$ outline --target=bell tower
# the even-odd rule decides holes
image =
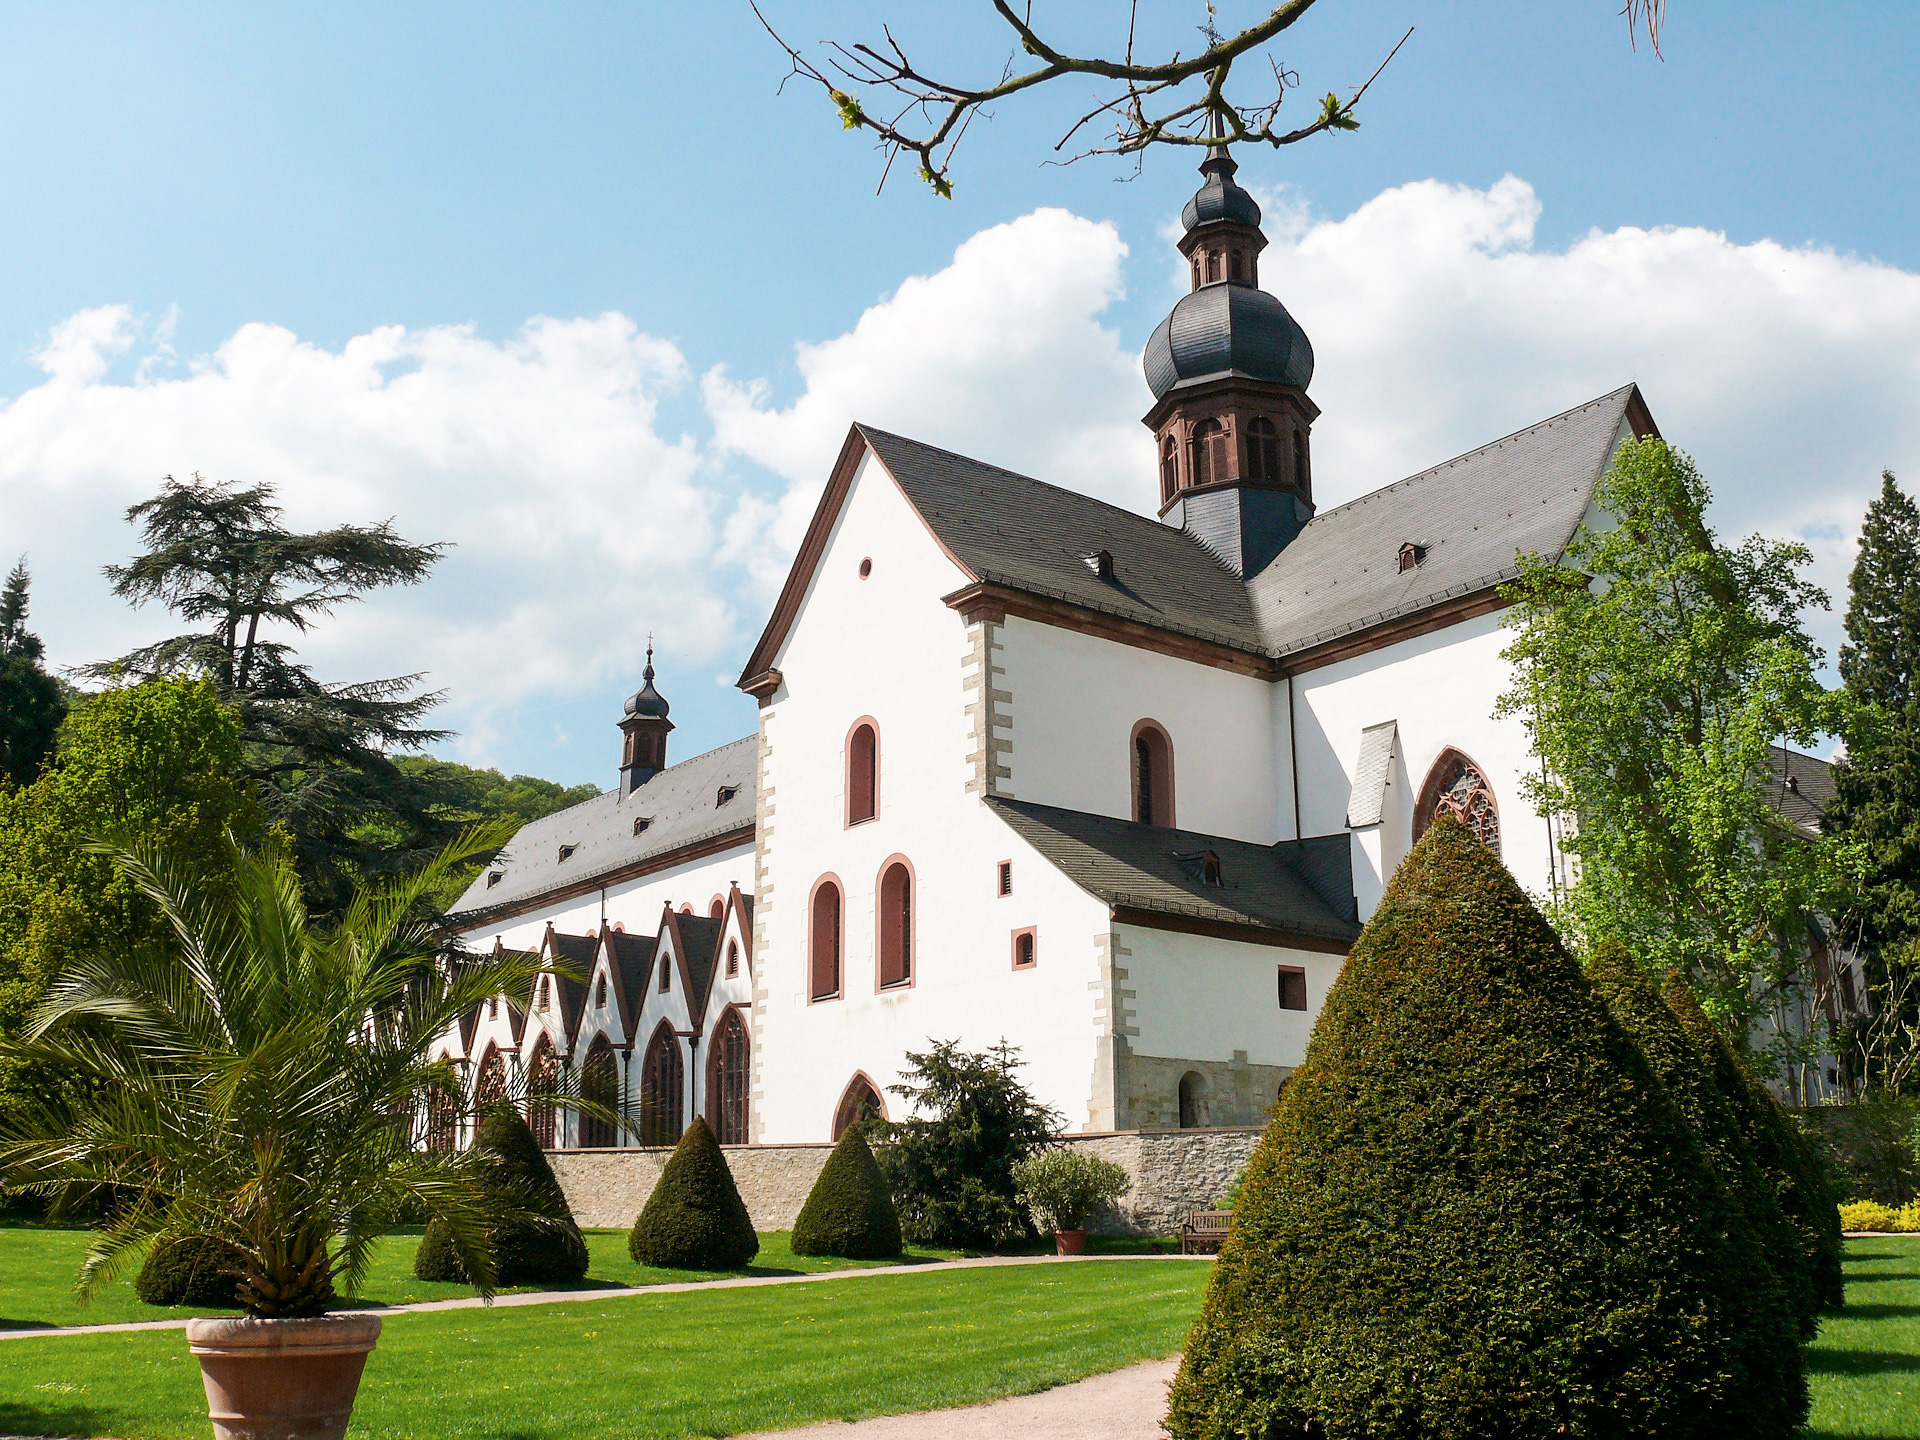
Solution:
[[[1183,209],[1180,251],[1189,263],[1190,289],[1151,336],[1142,360],[1155,403],[1143,419],[1155,436],[1163,520],[1191,532],[1243,578],[1265,568],[1312,516],[1311,427],[1319,412],[1306,393],[1315,363],[1309,338],[1279,300],[1258,286],[1259,258],[1266,244],[1258,204],[1234,179],[1238,165],[1216,139],[1199,169],[1205,182]]]
[[[654,686],[653,645],[649,636],[642,689],[626,700],[619,726],[623,733],[623,756],[620,770],[622,795],[630,794],[666,767],[667,735],[674,727],[668,716],[670,707]]]

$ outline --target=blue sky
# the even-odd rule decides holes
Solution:
[[[611,781],[618,699],[636,684],[645,629],[657,628],[682,756],[750,729],[752,705],[727,688],[818,483],[822,445],[856,413],[1128,499],[1148,465],[1134,356],[1178,288],[1165,231],[1194,182],[1188,156],[1154,156],[1129,184],[1119,162],[1043,163],[1076,94],[1006,104],[968,137],[948,203],[899,178],[877,196],[878,158],[811,89],[777,90],[786,65],[741,0],[701,5],[31,6],[0,15],[0,262],[0,559],[32,555],[39,625],[62,664],[110,653],[160,622],[125,614],[98,576],[131,539],[114,515],[168,469],[282,483],[296,520],[396,515],[415,538],[459,540],[437,596],[382,597],[311,646],[335,679],[423,667],[447,688],[461,757],[566,779]],[[1920,333],[1908,310],[1920,261],[1915,73],[1920,25],[1899,6],[1713,3],[1673,0],[1662,60],[1632,45],[1611,0],[1524,4],[1325,0],[1278,50],[1310,95],[1360,80],[1411,23],[1416,33],[1368,98],[1361,130],[1244,162],[1278,234],[1264,281],[1309,323],[1331,397],[1322,450],[1352,473],[1326,478],[1332,502],[1636,377],[1671,435],[1708,461],[1723,524],[1808,538],[1831,585],[1880,464],[1920,471],[1909,421]],[[884,15],[913,52],[982,74],[1006,51],[987,7],[767,2],[790,39],[873,38]],[[1080,367],[1069,450],[997,409],[991,393]],[[928,353],[928,320],[998,304],[998,324],[1048,329],[1016,356]],[[1084,44],[1112,31],[1124,6],[1040,3],[1038,17]],[[1156,2],[1159,35],[1187,43],[1203,5]],[[1796,402],[1809,414],[1783,444],[1752,435]],[[925,365],[925,414],[883,382]],[[1650,254],[1640,236],[1663,226],[1706,237]],[[1059,303],[1019,288],[1054,265]],[[1223,25],[1264,8],[1222,0]]]

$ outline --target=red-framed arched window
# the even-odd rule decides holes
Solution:
[[[424,1141],[428,1151],[451,1152],[456,1148],[459,1116],[459,1103],[447,1089],[435,1086],[427,1095]]]
[[[915,944],[915,881],[912,867],[903,857],[895,856],[883,866],[876,889],[875,933],[877,938],[878,984],[880,988],[902,987],[912,983],[914,976]]]
[[[1178,443],[1174,435],[1170,433],[1163,440],[1160,466],[1163,503],[1172,501],[1179,488],[1179,454]]]
[[[1192,486],[1200,486],[1227,480],[1227,432],[1219,421],[1207,417],[1194,425],[1189,442],[1189,471]]]
[[[1130,739],[1130,766],[1133,819],[1138,823],[1170,827],[1175,824],[1174,759],[1171,740],[1164,728],[1153,720],[1141,720],[1134,726]]]
[[[710,901],[708,917],[714,920],[720,920],[724,917],[725,909],[725,901],[723,897],[716,895]]]
[[[552,1097],[556,1088],[558,1069],[553,1047],[549,1037],[543,1032],[537,1040],[528,1065],[527,1076],[528,1123],[538,1144],[544,1149],[554,1149],[556,1144],[556,1112]]]
[[[618,1062],[607,1036],[603,1033],[596,1036],[589,1048],[582,1067],[580,1086],[581,1099],[617,1113],[619,1105]],[[606,1118],[582,1111],[580,1127],[580,1144],[582,1148],[603,1148],[617,1144],[618,1127]]]
[[[845,1089],[835,1111],[832,1128],[832,1139],[837,1142],[845,1132],[871,1115],[886,1119],[886,1106],[878,1088],[864,1072],[856,1072]]]
[[[748,1140],[749,1090],[751,1045],[748,1029],[737,1006],[730,1006],[723,1013],[713,1032],[708,1059],[707,1099],[708,1120],[721,1144],[745,1144]]]
[[[816,883],[810,903],[809,993],[812,1000],[835,999],[841,992],[844,937],[844,897],[841,885],[834,876],[826,876]]]
[[[870,717],[863,717],[850,729],[846,743],[846,822],[848,826],[874,819],[877,815],[879,780],[879,747],[877,725]]]
[[[679,1040],[669,1024],[663,1020],[656,1028],[644,1053],[640,1091],[640,1144],[656,1146],[672,1145],[677,1142],[684,1127],[684,1071]]]
[[[1462,751],[1449,747],[1438,757],[1421,787],[1413,816],[1413,839],[1417,841],[1438,814],[1454,815],[1497,856],[1500,852],[1500,826],[1496,798],[1482,768]]]

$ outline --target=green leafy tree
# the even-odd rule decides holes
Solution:
[[[511,952],[450,963],[429,905],[449,869],[502,842],[500,832],[469,834],[419,871],[353,895],[336,925],[317,924],[306,910],[293,864],[278,846],[254,854],[224,840],[209,876],[147,839],[108,852],[116,869],[168,922],[166,943],[95,949],[65,968],[35,1012],[27,1034],[0,1051],[23,1064],[56,1064],[93,1082],[0,1119],[0,1169],[20,1188],[58,1198],[105,1188],[118,1197],[109,1224],[93,1233],[80,1277],[82,1294],[99,1287],[142,1250],[190,1239],[224,1240],[237,1248],[236,1298],[250,1316],[297,1317],[321,1313],[337,1289],[351,1295],[365,1276],[375,1241],[416,1208],[445,1224],[466,1276],[485,1294],[496,1284],[489,1233],[502,1218],[541,1219],[503,1210],[474,1153],[440,1154],[413,1146],[414,1118],[430,1095],[465,1106],[460,1079],[451,1062],[429,1059],[435,1042],[460,1016],[491,1000],[526,993],[540,968],[536,958]]]
[[[1509,587],[1513,681],[1498,710],[1524,719],[1546,773],[1527,782],[1528,797],[1544,812],[1570,817],[1565,847],[1578,857],[1577,879],[1556,918],[1583,949],[1611,936],[1655,970],[1678,970],[1741,1035],[1747,1019],[1798,976],[1810,914],[1836,901],[1840,854],[1835,844],[1798,835],[1770,803],[1771,745],[1777,736],[1802,749],[1843,728],[1847,704],[1817,681],[1818,651],[1802,628],[1802,613],[1828,602],[1800,573],[1811,557],[1804,546],[1751,537],[1732,548],[1720,546],[1703,518],[1710,492],[1689,458],[1658,439],[1624,444],[1596,491],[1596,509],[1618,522],[1579,530],[1558,562],[1529,557]]]
[[[425,854],[445,843],[451,831],[430,825],[427,803],[391,758],[391,751],[416,749],[446,736],[422,723],[441,696],[420,691],[418,674],[345,684],[323,683],[302,663],[290,639],[375,588],[421,583],[446,547],[408,543],[386,522],[300,534],[283,526],[271,487],[215,484],[196,475],[184,482],[167,477],[158,496],[129,508],[127,519],[139,526],[145,550],[128,564],[106,567],[115,593],[136,605],[159,601],[194,628],[89,668],[98,676],[206,676],[238,711],[245,744],[242,772],[257,782],[270,815],[292,835],[311,894],[325,905],[342,903],[356,875],[420,863],[421,846],[396,855],[354,838],[355,828],[371,817],[397,813],[431,834]]]
[[[1437,819],[1395,875],[1328,997],[1255,1153],[1172,1392],[1167,1428],[1175,1440],[1300,1436],[1411,1440],[1483,1440],[1487,1437],[1777,1437],[1797,1434],[1809,1401],[1792,1318],[1753,1281],[1765,1266],[1755,1242],[1667,1092],[1504,866],[1455,819]]]
[[[44,643],[26,628],[29,603],[29,576],[24,558],[12,569],[0,594],[0,779],[19,787],[31,783],[50,754],[67,707],[59,681],[43,668]]]
[[[360,822],[352,832],[355,842],[378,857],[373,867],[381,870],[430,848],[449,830],[469,824],[508,820],[521,825],[597,796],[602,791],[592,783],[569,787],[530,775],[505,776],[497,770],[474,768],[432,756],[396,756],[399,787],[389,808]]]
[[[1021,1161],[1049,1145],[1063,1124],[1063,1117],[1037,1100],[1017,1077],[1019,1050],[1004,1043],[982,1054],[962,1051],[956,1041],[941,1041],[922,1053],[907,1052],[906,1080],[889,1088],[908,1102],[911,1113],[898,1123],[869,1119],[881,1141],[876,1157],[889,1184],[906,1238],[920,1244],[979,1249],[1032,1235],[1028,1212],[1018,1196],[1014,1172]]]
[[[180,856],[216,855],[227,832],[257,837],[264,822],[246,784],[236,777],[241,744],[238,718],[206,680],[163,680],[105,690],[78,703],[67,721],[62,751],[29,787],[0,794],[0,1036],[16,1036],[53,978],[88,954],[131,954],[162,942],[168,931],[163,914],[132,880],[86,844],[106,834],[138,834]],[[69,1074],[56,1066],[29,1067],[0,1057],[0,1115],[63,1087]]]

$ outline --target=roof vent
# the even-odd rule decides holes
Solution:
[[[1409,572],[1417,568],[1425,558],[1427,551],[1426,546],[1413,542],[1406,542],[1399,549],[1399,568],[1401,572]]]
[[[1216,886],[1225,886],[1221,858],[1216,850],[1209,848],[1202,851],[1186,855],[1175,855],[1175,859],[1181,861],[1190,876],[1201,883]]]
[[[562,844],[558,851],[558,861],[564,863],[572,857],[578,847],[573,844]]]
[[[653,824],[653,818],[649,816],[637,816],[633,822],[632,833],[637,836],[645,832]]]
[[[718,788],[716,806],[723,806],[729,803],[737,796],[738,786],[724,785]]]
[[[1083,557],[1084,562],[1099,580],[1111,582],[1114,578],[1114,560],[1111,552],[1103,548]]]
[[[1789,773],[1785,778],[1785,788],[1788,794],[1798,795],[1800,791],[1798,777]]]
[[[499,884],[504,878],[504,871],[494,870],[487,873],[486,885],[490,889]]]

